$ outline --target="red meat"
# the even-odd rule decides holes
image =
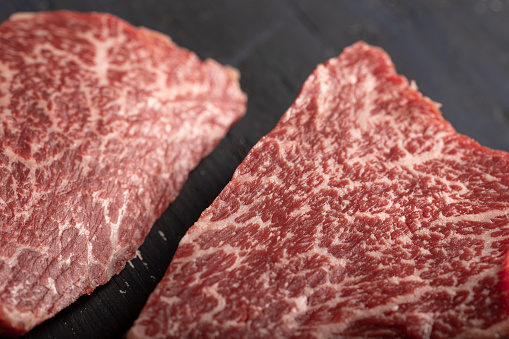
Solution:
[[[316,69],[305,83],[298,97],[275,128],[255,146],[237,170],[232,180],[182,240],[167,273],[150,298],[129,334],[129,338],[150,337],[255,338],[405,337],[416,338],[486,337],[507,336],[509,332],[507,291],[504,287],[504,259],[509,247],[509,153],[486,148],[458,133],[442,117],[435,103],[421,95],[404,77],[397,75],[388,55],[379,49],[358,42]]]
[[[61,11],[53,12],[16,14],[0,26],[0,335],[20,335],[55,314],[85,293],[89,293],[121,271],[127,260],[132,258],[156,219],[176,197],[189,172],[219,141],[245,111],[245,96],[240,90],[235,71],[210,60],[202,62],[194,54],[175,45],[166,36],[144,28],[135,28],[114,16],[95,13],[89,14]]]

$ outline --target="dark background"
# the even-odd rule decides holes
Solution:
[[[219,147],[192,172],[180,196],[157,222],[140,251],[140,256],[130,261],[123,272],[89,296],[85,296],[56,316],[28,333],[26,338],[119,338],[127,331],[141,309],[149,294],[163,275],[182,236],[227,183],[236,167],[255,143],[274,126],[295,98],[303,82],[317,65],[339,54],[343,48],[359,40],[383,47],[392,57],[399,72],[416,81],[421,91],[435,101],[442,103],[444,116],[461,132],[490,147],[509,151],[509,2],[497,0],[430,0],[410,1],[352,0],[348,1],[328,0],[291,1],[287,0],[190,0],[168,1],[144,0],[50,0],[40,1],[18,0],[0,0],[0,19],[5,20],[13,12],[64,9],[111,12],[136,25],[142,25],[168,34],[180,45],[194,51],[202,58],[211,58],[238,68],[242,75],[241,84],[248,97],[247,114],[228,134]]]

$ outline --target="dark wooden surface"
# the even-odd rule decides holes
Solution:
[[[142,25],[168,34],[180,45],[194,51],[202,58],[210,57],[238,68],[242,75],[241,85],[249,98],[247,114],[229,133],[219,147],[192,172],[180,196],[157,222],[140,251],[141,256],[133,259],[123,272],[89,296],[85,296],[56,316],[27,334],[26,338],[119,338],[130,327],[148,296],[164,273],[182,236],[227,183],[236,167],[255,143],[272,128],[295,98],[303,82],[316,65],[339,54],[343,48],[358,40],[381,46],[390,53],[399,72],[416,81],[422,93],[443,104],[444,116],[461,132],[490,147],[509,151],[509,2],[494,0],[423,0],[417,1],[339,0],[241,0],[190,0],[168,1],[146,0],[0,0],[0,21],[15,12],[65,9],[111,12],[136,25]]]

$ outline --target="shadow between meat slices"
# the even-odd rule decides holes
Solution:
[[[132,259],[154,222],[177,196],[189,173],[215,146],[231,126],[245,113],[246,96],[240,90],[237,71],[210,60],[203,62],[194,54],[175,45],[168,37],[145,28],[135,28],[119,18],[106,14],[57,11],[16,14],[0,25],[0,241],[0,336],[17,336],[26,332],[120,272],[128,259]]]
[[[456,131],[442,116],[435,103],[424,97],[402,76],[398,75],[388,55],[382,50],[361,42],[345,49],[341,55],[319,66],[306,81],[298,97],[275,128],[256,145],[236,171],[232,180],[184,237],[165,276],[151,296],[127,337],[293,338],[366,337],[463,338],[508,336],[507,292],[504,267],[509,241],[509,153],[486,148]]]

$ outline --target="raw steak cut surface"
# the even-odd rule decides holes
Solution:
[[[168,37],[144,28],[135,28],[111,14],[60,12],[24,13],[15,15],[0,26],[0,335],[20,335],[51,316],[121,271],[127,260],[132,259],[154,222],[177,195],[191,169],[213,149],[229,128],[244,112],[246,99],[239,86],[236,71],[210,60],[203,62],[194,54],[175,45]]]
[[[298,97],[275,128],[256,145],[236,171],[232,180],[184,237],[165,276],[151,296],[137,321],[128,333],[129,337],[303,338],[358,337],[464,338],[505,336],[509,333],[505,264],[505,257],[509,247],[509,154],[486,148],[458,133],[443,119],[435,103],[420,94],[404,77],[397,75],[389,56],[379,49],[358,42],[316,69],[305,83]]]

